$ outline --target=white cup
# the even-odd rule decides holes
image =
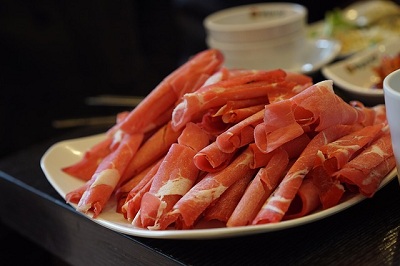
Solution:
[[[207,32],[208,37],[218,42],[226,43],[261,42],[267,41],[285,36],[288,36],[299,31],[305,31],[307,26],[307,21],[308,11],[305,6],[294,3],[275,2],[273,3],[259,3],[236,6],[224,9],[211,14],[206,17],[203,22],[205,28]]]
[[[289,71],[300,67],[306,44],[306,31],[308,11],[306,7],[295,3],[273,2],[275,3],[260,3],[244,5],[229,8],[218,11],[206,17],[204,21],[204,25],[207,32],[206,42],[209,47],[220,50],[224,56],[224,65],[229,68],[260,69],[265,70],[281,68]]]
[[[396,161],[399,183],[400,181],[400,120],[400,69],[399,69],[386,76],[383,83],[384,95],[387,117],[388,122],[391,134],[393,148]]]

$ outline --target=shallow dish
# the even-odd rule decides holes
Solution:
[[[388,56],[392,57],[396,55],[400,52],[400,38],[394,38],[364,51],[358,53],[348,58],[326,66],[322,68],[322,74],[328,79],[333,80],[334,84],[340,88],[355,96],[365,100],[374,99],[383,99],[383,89],[373,87],[380,81],[380,77],[374,72],[373,68],[380,65],[383,56]]]
[[[310,74],[319,70],[324,66],[328,64],[333,61],[337,57],[340,52],[341,46],[340,42],[330,39],[307,39],[306,43],[299,62],[295,65],[287,68],[287,70],[301,73],[306,74]]]
[[[293,40],[293,42],[288,42],[282,45],[270,46],[259,43],[257,45],[251,44],[247,44],[242,46],[235,44],[226,45],[209,39],[207,41],[209,47],[221,50],[225,57],[224,65],[229,68],[260,69],[265,70],[279,68],[289,71],[307,74],[311,74],[319,70],[325,65],[333,61],[337,56],[340,51],[340,44],[338,41],[329,39],[308,39],[299,44],[299,40]],[[302,47],[297,50],[289,49],[294,46]]]
[[[304,217],[272,224],[236,227],[232,228],[221,227],[220,225],[211,223],[201,225],[195,229],[187,230],[173,230],[153,231],[136,228],[127,221],[122,215],[116,212],[116,199],[111,199],[96,220],[92,218],[91,214],[84,215],[89,219],[105,227],[118,232],[134,236],[149,238],[168,239],[206,239],[234,237],[264,233],[286,229],[299,226],[325,218],[342,211],[362,201],[366,198],[359,194],[348,194],[340,204],[326,210],[318,211]],[[84,182],[68,175],[61,171],[61,168],[72,164],[79,160],[83,155],[85,151],[103,139],[106,135],[102,134],[81,138],[62,141],[55,144],[46,151],[41,160],[41,167],[49,182],[64,199],[67,193],[81,186]],[[382,181],[380,189],[396,176],[396,168]]]

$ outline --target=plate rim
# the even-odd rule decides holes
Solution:
[[[344,80],[337,75],[335,73],[332,69],[332,68],[337,65],[329,65],[331,66],[326,66],[321,69],[322,73],[325,77],[325,78],[329,79],[333,81],[335,85],[348,92],[362,96],[371,97],[383,97],[383,90],[378,89],[376,90],[370,88],[366,88],[358,86],[356,86]],[[337,62],[340,63],[342,62]]]
[[[298,218],[277,223],[258,225],[251,225],[235,227],[210,228],[182,230],[151,230],[136,228],[125,219],[122,214],[116,212],[112,213],[107,212],[112,210],[116,203],[104,209],[102,213],[95,219],[92,218],[91,213],[81,214],[88,219],[100,225],[117,232],[133,236],[156,239],[183,239],[187,240],[214,239],[245,236],[273,232],[300,226],[314,222],[326,218],[343,211],[368,198],[360,194],[356,194],[347,200],[329,209],[320,211]],[[46,177],[49,182],[62,198],[65,198],[66,191],[60,186],[59,182],[61,178],[77,179],[61,172],[60,165],[49,165],[49,161],[53,160],[55,154],[60,151],[63,152],[67,149],[62,145],[78,145],[84,143],[86,147],[90,147],[90,144],[95,143],[105,137],[105,134],[98,134],[89,136],[64,140],[55,143],[48,148],[40,159],[40,166]],[[385,186],[395,178],[397,169],[395,167],[390,174],[381,182],[379,190]],[[119,222],[110,221],[107,217],[107,215],[114,217],[119,214]],[[78,181],[82,184],[85,182],[80,180]],[[69,205],[76,207],[75,203]],[[83,147],[80,152],[85,152]],[[54,175],[54,171],[59,173]]]

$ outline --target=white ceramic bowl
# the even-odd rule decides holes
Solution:
[[[208,16],[204,20],[204,26],[209,37],[216,41],[223,42],[256,42],[268,40],[291,34],[295,32],[304,30],[306,28],[308,11],[304,6],[292,3],[259,3],[239,6],[225,9],[214,13]]]
[[[322,68],[322,74],[327,78],[333,80],[334,84],[338,87],[351,95],[356,99],[366,102],[372,101],[376,102],[380,101],[383,102],[383,88],[374,88],[374,85],[381,79],[373,69],[373,68],[379,66],[383,56],[388,56],[392,57],[397,55],[400,51],[400,38],[393,38],[370,49],[357,53],[346,59],[329,65]]]
[[[384,95],[386,110],[387,117],[391,135],[393,149],[396,160],[397,169],[398,173],[400,169],[400,125],[399,121],[400,107],[400,69],[395,71],[390,74],[385,78],[383,83],[384,91]],[[398,179],[400,182],[400,175],[398,174]]]

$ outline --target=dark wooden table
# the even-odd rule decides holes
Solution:
[[[47,180],[40,167],[40,160],[46,150],[53,144],[62,140],[91,135],[102,132],[106,129],[92,127],[78,129],[37,144],[0,159],[0,199],[1,219],[3,223],[67,262],[74,265],[242,265],[400,265],[400,187],[396,178],[372,197],[342,212],[315,222],[290,229],[250,236],[208,240],[169,240],[134,237],[115,232],[96,224],[67,205]]]
[[[40,166],[40,159],[50,146],[60,141],[97,134],[106,131],[109,127],[87,127],[63,132],[54,137],[4,157],[0,158],[0,221],[56,256],[73,265],[400,265],[400,186],[396,178],[372,197],[344,211],[321,220],[293,228],[251,236],[206,240],[177,240],[140,238],[122,234],[100,226],[76,211],[66,203],[47,180]],[[319,73],[313,77],[316,82],[324,78]],[[352,100],[339,92],[337,93],[348,100]]]

